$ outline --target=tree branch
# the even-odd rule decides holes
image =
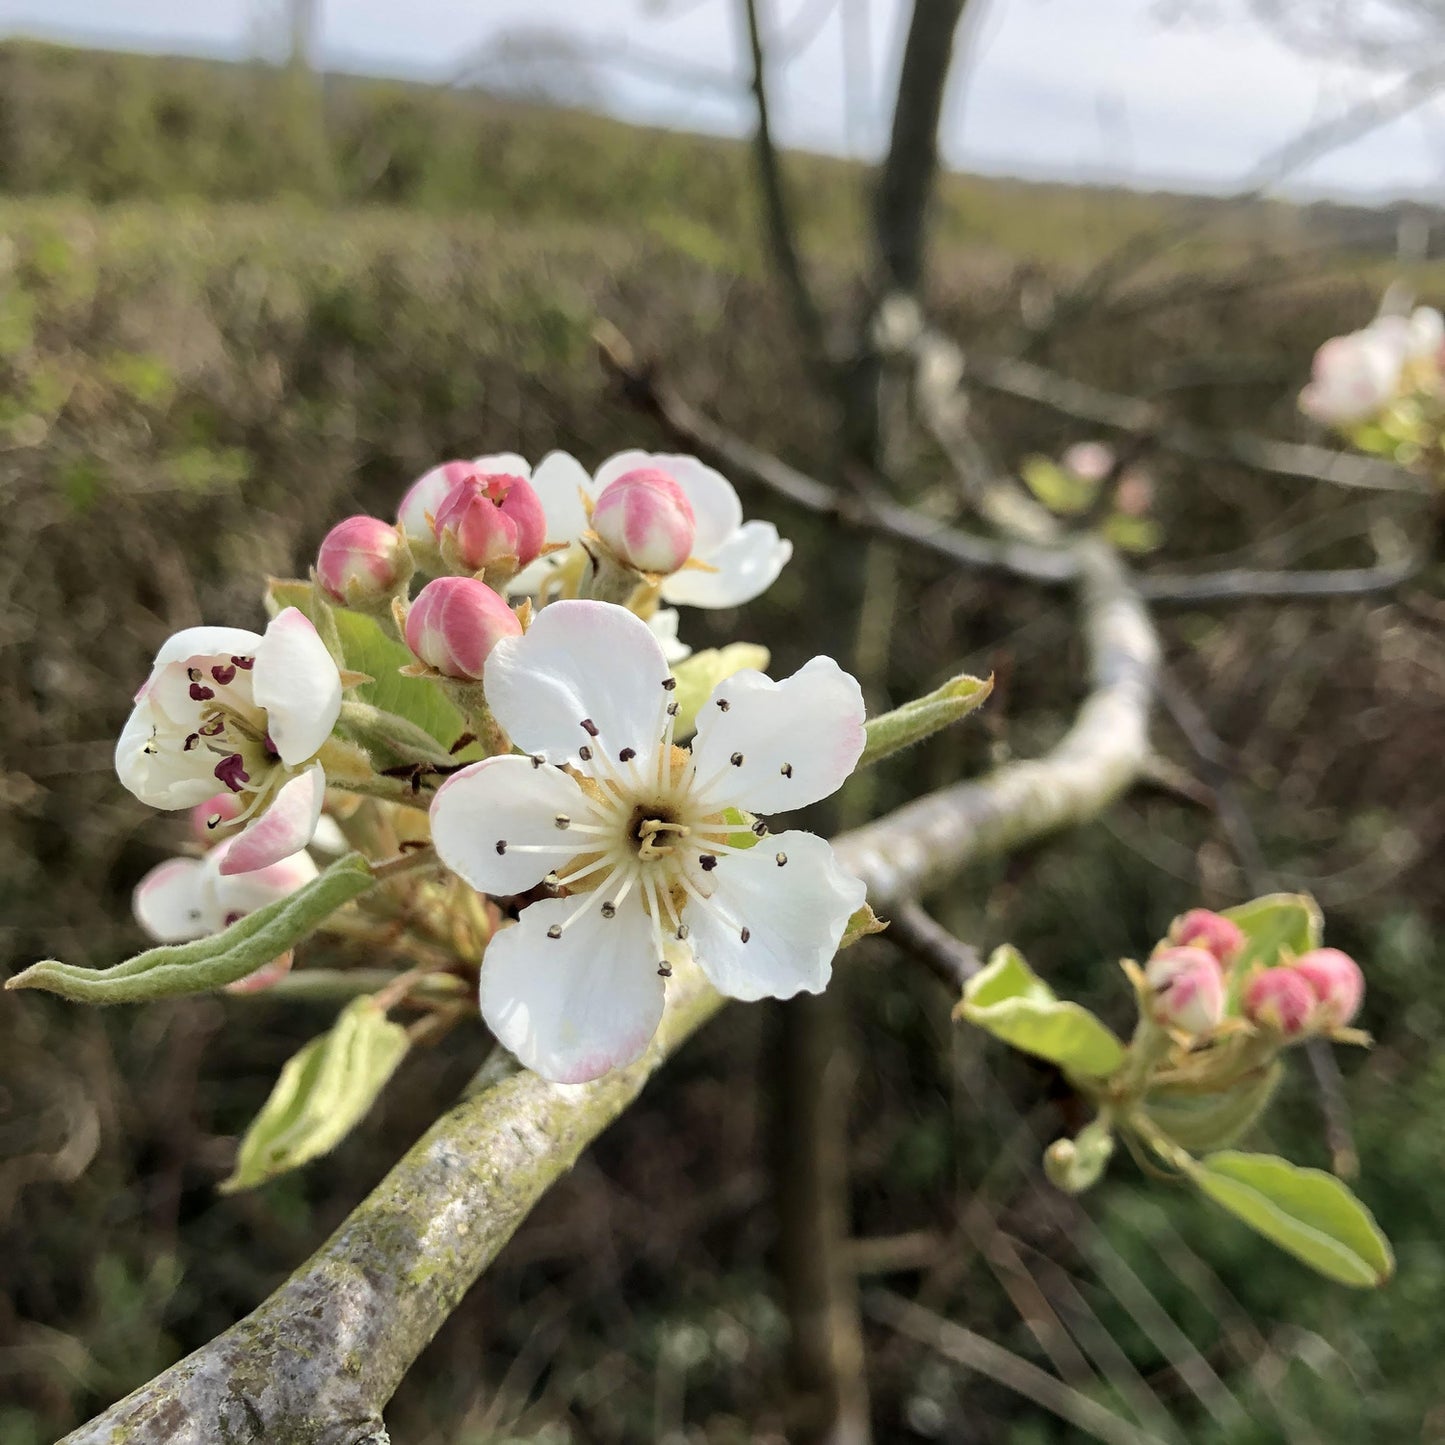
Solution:
[[[248,1317],[65,1439],[68,1445],[213,1445],[385,1445],[381,1411],[415,1358],[546,1190],[571,1168],[581,1151],[632,1103],[653,1071],[724,1003],[695,970],[676,971],[662,1025],[642,1060],[590,1084],[559,1088],[525,1072],[502,1077],[443,1115],[309,1261]],[[970,783],[955,785],[835,840],[841,865],[865,880],[875,903],[887,904],[968,863],[1082,820],[1103,808],[1127,786],[1148,754],[1147,721],[1158,653],[1154,632],[1123,568],[1104,545],[1090,541],[1077,546],[1084,633],[1092,656],[1093,690],[1061,744],[1038,761],[1013,763]]]

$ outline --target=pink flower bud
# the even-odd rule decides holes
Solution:
[[[681,568],[691,555],[697,530],[693,508],[677,482],[658,468],[639,468],[623,474],[603,488],[592,513],[592,527],[621,562],[643,573],[670,574]]]
[[[471,462],[451,461],[431,469],[420,477],[406,492],[398,510],[398,524],[416,555],[429,563],[436,559],[435,517],[442,504],[458,482],[476,470]]]
[[[1114,449],[1107,444],[1096,441],[1074,443],[1066,449],[1059,460],[1063,469],[1083,481],[1097,483],[1103,481],[1109,474],[1115,463]]]
[[[1163,950],[1150,959],[1146,968],[1146,977],[1154,992],[1154,1016],[1157,1021],[1191,1034],[1205,1033],[1219,1024],[1224,1012],[1224,988],[1220,966],[1213,954],[1200,947],[1176,947]]]
[[[465,577],[443,577],[430,582],[421,590],[407,615],[405,633],[408,646],[421,661],[446,676],[480,681],[487,656],[499,640],[521,634],[521,625],[510,607],[495,591],[476,579]]]
[[[319,549],[316,565],[317,577],[323,589],[336,602],[349,606],[363,606],[388,600],[408,580],[413,569],[410,555],[397,528],[375,517],[359,515],[345,519],[329,531]]]
[[[536,559],[546,541],[546,520],[540,499],[530,483],[522,477],[504,474],[485,474],[472,467],[461,475],[434,514],[435,537],[444,558],[452,565],[473,572],[513,558],[517,569]]]
[[[1227,966],[1244,946],[1245,937],[1241,929],[1231,920],[1222,915],[1206,909],[1193,909],[1175,919],[1169,928],[1168,939],[1171,944],[1182,946],[1193,946],[1208,951],[1222,967]]]
[[[1291,967],[1274,967],[1260,971],[1249,982],[1243,998],[1243,1009],[1246,1016],[1257,1024],[1291,1038],[1298,1037],[1309,1028],[1317,1003],[1316,995],[1307,980]]]
[[[1305,980],[1316,998],[1315,1021],[1326,1029],[1342,1028],[1356,1016],[1363,1001],[1364,983],[1362,971],[1354,960],[1340,950],[1329,948],[1322,948],[1308,952],[1294,961],[1290,968]]]

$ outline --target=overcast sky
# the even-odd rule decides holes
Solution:
[[[1399,81],[1400,75],[1300,57],[1247,17],[1246,0],[1221,0],[1212,20],[1165,24],[1162,0],[996,0],[986,9],[973,0],[964,67],[956,77],[944,124],[948,163],[961,169],[1048,178],[1092,177],[1189,189],[1233,191],[1261,158],[1308,127]],[[347,69],[443,80],[508,31],[563,31],[604,61],[597,72],[607,108],[630,119],[737,134],[749,125],[749,109],[726,89],[743,68],[737,0],[321,0],[320,62]],[[778,90],[778,127],[785,144],[875,156],[886,134],[889,79],[896,71],[903,0],[760,0],[789,59]],[[0,33],[39,35],[148,49],[245,56],[277,30],[275,0],[0,0]],[[1435,102],[1298,172],[1285,187],[1295,193],[1384,196],[1406,192],[1445,198],[1445,102]]]

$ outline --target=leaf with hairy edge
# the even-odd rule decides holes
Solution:
[[[1167,1086],[1154,1089],[1145,1097],[1144,1108],[1149,1118],[1173,1142],[1188,1151],[1220,1149],[1241,1137],[1254,1123],[1270,1101],[1284,1071],[1278,1060],[1222,1093],[1206,1093]]]
[[[1337,1177],[1320,1170],[1300,1167],[1276,1156],[1226,1151],[1210,1155],[1187,1170],[1202,1192],[1260,1234],[1328,1278],[1355,1288],[1375,1288],[1387,1282],[1395,1270],[1392,1249],[1369,1211]]]
[[[220,933],[189,943],[153,948],[109,969],[97,970],[50,960],[35,964],[7,981],[8,989],[40,988],[78,1002],[101,1004],[128,1003],[215,990],[244,977],[284,953],[311,932],[337,908],[373,888],[375,881],[366,858],[356,852],[341,858],[301,889],[240,919]]]
[[[672,672],[677,684],[673,697],[678,706],[675,722],[675,736],[682,738],[694,731],[698,713],[717,685],[738,672],[746,669],[765,670],[770,660],[769,650],[759,645],[739,642],[720,648],[700,651],[673,665]]]
[[[956,1014],[1012,1046],[1054,1063],[1068,1073],[1096,1079],[1113,1073],[1126,1058],[1125,1046],[1097,1017],[1077,1003],[1060,1001],[1011,946],[996,949],[987,966],[966,983]]]
[[[285,1064],[267,1101],[246,1132],[233,1173],[218,1188],[227,1193],[254,1187],[330,1151],[364,1118],[408,1050],[409,1042],[405,1028],[391,1021],[370,996],[355,999],[339,1014],[332,1030],[307,1044]]]
[[[955,677],[935,691],[880,716],[868,720],[865,726],[866,745],[858,766],[866,766],[924,739],[968,715],[986,700],[993,688],[993,677],[983,679],[964,674]]]
[[[864,937],[883,932],[889,927],[887,921],[879,919],[868,904],[864,903],[849,919],[838,946],[840,951],[849,947]]]
[[[435,681],[401,675],[400,668],[416,663],[408,648],[386,633],[373,617],[346,609],[326,608],[339,643],[345,668],[370,678],[347,695],[384,713],[389,713],[420,729],[446,751],[464,733],[466,722]],[[294,605],[316,623],[320,604],[309,582],[273,578],[268,581],[267,606],[273,613]],[[469,761],[482,755],[479,750],[459,752],[455,761]]]

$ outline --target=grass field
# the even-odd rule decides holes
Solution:
[[[262,70],[8,45],[0,53],[0,607],[0,901],[10,966],[50,953],[100,965],[136,945],[128,889],[180,837],[177,824],[134,805],[110,772],[111,741],[157,641],[200,618],[256,622],[259,574],[303,569],[329,523],[355,509],[388,512],[408,479],[444,455],[563,446],[587,459],[662,438],[606,389],[589,337],[598,317],[614,322],[696,403],[798,465],[827,468],[833,418],[810,392],[759,250],[745,147],[384,82],[333,82],[320,132],[311,95]],[[1089,1310],[1202,1445],[1436,1438],[1445,1264],[1445,1084],[1438,1051],[1440,769],[1445,680],[1437,572],[1404,600],[1183,613],[1163,620],[1172,678],[1199,697],[1238,764],[1243,797],[1280,883],[1319,891],[1336,941],[1367,962],[1376,1052],[1345,1060],[1368,1199],[1395,1239],[1402,1269],[1388,1292],[1364,1299],[1330,1287],[1125,1166],[1086,1206],[1093,1230],[1052,1205],[1017,1113],[1037,1105],[1047,1081],[995,1052],[951,1044],[944,998],[879,946],[845,981],[860,1053],[852,1204],[859,1234],[945,1231],[986,1174],[1002,1228],[1074,1275]],[[286,1057],[325,1024],[321,1011],[216,999],[108,1015],[31,997],[3,1004],[0,1221],[18,1242],[0,1260],[0,1445],[40,1445],[240,1315],[316,1243],[467,1078],[485,1045],[479,1026],[408,1063],[376,1118],[328,1160],[248,1196],[217,1197],[234,1142]],[[524,1439],[740,1441],[783,1430],[784,1335],[771,1273],[766,1059],[775,1016],[737,1008],[699,1040],[545,1204],[426,1355],[394,1407],[393,1438],[413,1444]],[[968,347],[1032,354],[1096,384],[1166,394],[1182,419],[1302,436],[1292,399],[1317,341],[1368,316],[1386,272],[1377,247],[1337,244],[1356,217],[1256,208],[1127,280],[1087,314],[1040,329],[1029,322],[1132,234],[1211,209],[1186,202],[952,178],[944,189],[936,265],[940,312]],[[1146,790],[1094,827],[968,877],[943,903],[962,933],[984,947],[1011,938],[1052,978],[1115,1017],[1125,1000],[1100,960],[1138,949],[1183,905],[1234,901],[1244,886],[1209,814]],[[904,555],[883,692],[902,700],[961,665],[1008,679],[984,720],[879,774],[880,804],[1056,739],[1082,689],[1066,603]],[[1237,470],[1157,461],[1166,565],[1257,543],[1281,557],[1312,534],[1311,565],[1360,561],[1353,532],[1379,504]],[[852,645],[862,546],[752,494],[799,547],[785,580],[741,619],[688,619],[695,646],[741,632],[772,645],[779,669]],[[871,1337],[880,1439],[966,1438],[1020,1445],[1072,1438],[1004,1393]],[[852,303],[862,175],[841,162],[792,159],[811,262],[841,313]],[[1132,1318],[1121,1258],[1215,1368],[1252,1423],[1219,1423],[1187,1390],[1176,1349]],[[975,1260],[944,1304],[952,1316],[1033,1358],[1038,1350],[987,1264]],[[1079,440],[1078,430],[1024,405],[982,401],[979,419],[1006,462]],[[1297,1159],[1324,1162],[1316,1105],[1301,1070],[1270,1128]],[[1184,765],[1191,754],[1164,722],[1160,747]],[[918,457],[919,486],[938,480],[936,460]]]

